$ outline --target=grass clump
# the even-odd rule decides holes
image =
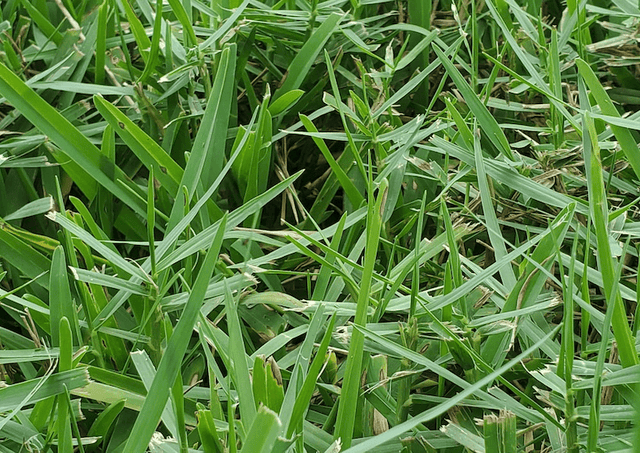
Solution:
[[[5,315],[0,327],[0,451],[80,452],[548,452],[633,452],[638,450],[638,259],[639,103],[637,27],[640,10],[632,2],[615,0],[556,3],[510,0],[462,1],[174,0],[8,1],[0,6],[0,305]]]

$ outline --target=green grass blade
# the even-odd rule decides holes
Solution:
[[[302,422],[305,418],[305,414],[309,409],[309,405],[318,380],[318,377],[326,360],[325,358],[328,346],[332,336],[336,318],[334,314],[331,319],[328,325],[322,340],[307,374],[305,378],[304,383],[300,389],[293,408],[289,424],[286,430],[286,437],[290,438],[296,429],[301,427]]]
[[[607,303],[614,306],[612,317],[612,326],[619,352],[621,364],[626,367],[636,365],[640,362],[628,321],[625,307],[619,291],[611,283],[616,281],[616,266],[611,250],[608,228],[608,205],[604,183],[598,141],[594,125],[587,112],[584,118],[585,128],[587,129],[583,135],[584,141],[585,163],[587,168],[589,200],[591,217],[596,233],[598,266],[605,283],[604,288]]]
[[[444,402],[390,429],[384,433],[362,442],[350,448],[345,449],[343,453],[365,453],[380,445],[397,437],[419,425],[433,419],[456,405],[465,398],[473,394],[496,379],[539,348],[544,343],[555,336],[561,327],[559,325],[550,332],[545,335],[539,340],[502,366],[481,379],[473,385],[449,398]]]
[[[353,331],[345,368],[345,374],[341,394],[334,437],[341,440],[343,445],[347,448],[351,445],[358,403],[360,399],[360,389],[363,358],[364,335],[360,332]],[[356,315],[354,319],[354,325],[365,326],[367,321],[367,312],[369,304],[370,291],[380,235],[382,217],[388,182],[383,179],[375,203],[371,202],[367,219],[367,241],[365,251],[364,269],[358,296]]]
[[[452,62],[437,46],[432,47],[438,58],[457,87],[460,91],[467,104],[477,119],[479,125],[499,152],[513,162],[515,159],[508,141],[503,131],[500,127],[497,121],[490,113],[484,104],[478,97]]]
[[[331,13],[325,20],[313,33],[298,52],[288,68],[285,80],[280,87],[274,94],[273,98],[274,102],[284,94],[294,90],[299,89],[305,79],[309,73],[310,69],[326,43],[337,28],[340,22],[343,18],[343,15],[336,13]]]
[[[229,327],[229,360],[231,367],[229,372],[235,385],[238,397],[240,414],[243,423],[249,426],[253,424],[256,419],[256,403],[254,398],[244,345],[244,341],[238,313],[238,305],[234,297],[231,293],[227,285],[225,297],[226,313],[227,323]]]
[[[132,264],[112,249],[106,246],[96,238],[60,213],[52,212],[47,215],[48,218],[57,223],[65,229],[88,245],[117,266],[127,272],[132,276],[136,276],[144,280],[148,279],[147,274],[137,266]]]
[[[282,425],[276,413],[262,405],[258,411],[251,425],[240,453],[272,453],[277,439],[282,429]]]
[[[55,250],[52,257],[50,277],[50,291],[53,296],[49,302],[52,343],[53,346],[59,346],[61,338],[58,330],[63,318],[67,318],[67,325],[69,319],[75,319],[76,315],[74,311],[75,304],[72,299],[70,287],[67,275],[67,268],[63,246],[58,246]]]
[[[69,423],[70,409],[71,409],[66,397],[67,393],[66,387],[65,392],[61,393],[58,398],[57,430],[58,438],[58,448],[61,453],[73,453],[71,424]],[[59,371],[67,371],[71,369],[72,363],[72,336],[71,327],[67,318],[64,315],[59,321],[60,358],[59,361]]]
[[[534,303],[548,278],[548,273],[554,263],[553,259],[557,245],[563,241],[573,217],[575,205],[571,205],[559,213],[550,226],[551,234],[545,235],[527,260],[516,286],[510,289],[509,295],[502,308],[503,313],[529,306]],[[508,350],[512,348],[514,344],[516,331],[507,333],[492,335],[485,341],[482,347],[482,353],[485,360],[494,367],[499,366],[507,355]]]
[[[146,34],[144,27],[134,11],[128,0],[119,0],[125,12],[129,25],[141,54],[146,61],[148,57],[148,50],[151,46],[151,42]]]
[[[284,180],[266,191],[233,212],[229,216],[229,225],[234,226],[239,224],[264,206],[268,202],[284,191],[288,187],[301,175],[301,171]],[[161,270],[202,249],[210,240],[216,230],[214,225],[206,229],[197,235],[188,240],[174,251],[159,261],[157,269]]]
[[[145,351],[135,351],[131,353],[132,361],[147,391],[149,391],[156,375],[156,370],[151,360]],[[167,401],[162,412],[162,421],[175,439],[179,438],[177,420],[169,401]]]
[[[72,370],[61,372],[52,375],[26,381],[21,383],[10,385],[0,389],[0,410],[5,411],[10,411],[23,404],[22,402],[25,396],[33,392],[32,396],[29,398],[28,403],[31,404],[65,392],[65,388],[70,390],[80,388],[89,384],[89,375],[86,368],[77,368]]]
[[[10,102],[33,124],[63,150],[64,154],[78,165],[90,176],[86,184],[81,187],[89,199],[94,199],[96,192],[96,181],[125,203],[139,215],[145,215],[144,203],[121,184],[124,183],[136,193],[135,187],[118,167],[108,168],[113,172],[114,178],[109,177],[105,172],[107,163],[102,160],[100,151],[74,126],[6,67],[0,62],[0,94]]]
[[[332,170],[353,206],[359,207],[364,200],[364,198],[351,179],[347,175],[342,168],[334,158],[324,141],[318,137],[312,137],[313,140],[318,147],[329,164]],[[301,113],[300,119],[308,132],[316,133],[318,130],[310,119]]]
[[[235,85],[236,45],[226,45],[222,52],[211,94],[208,100],[206,109],[192,147],[190,158],[185,170],[181,184],[187,187],[188,192],[192,197],[196,192],[197,183],[201,180],[204,187],[209,187],[222,169],[225,158],[224,153],[226,137]]]
[[[197,44],[197,39],[189,15],[185,9],[181,1],[177,0],[169,0],[169,4],[172,10],[176,17],[180,22],[183,27],[183,32],[186,32],[185,41],[186,47],[191,47]]]
[[[97,26],[95,60],[94,81],[96,85],[102,85],[104,81],[105,75],[106,39],[107,37],[107,23],[110,6],[109,0],[105,0],[100,6],[98,11]]]
[[[163,187],[167,189],[170,195],[176,197],[178,190],[178,185],[183,176],[183,171],[167,153],[150,137],[116,107],[101,96],[97,95],[92,98],[97,109],[113,129],[148,169],[153,167],[155,176]]]
[[[580,75],[584,80],[589,88],[596,102],[603,114],[616,118],[620,117],[618,110],[613,103],[600,82],[598,78],[589,65],[583,59],[577,59],[576,62]],[[637,179],[640,179],[640,155],[638,152],[638,146],[631,132],[629,129],[611,124],[610,126],[612,131],[616,137],[622,150],[634,171]]]
[[[473,142],[475,159],[475,164],[478,180],[478,185],[480,192],[482,205],[488,232],[491,243],[495,250],[496,260],[502,259],[507,253],[506,247],[501,232],[497,217],[493,206],[493,202],[486,175],[480,140],[479,133],[475,133]],[[510,288],[515,287],[516,281],[516,276],[511,266],[506,266],[500,270],[500,275],[504,284]]]
[[[226,221],[226,215],[219,226],[191,292],[187,304],[169,341],[161,360],[155,377],[125,447],[126,451],[133,453],[144,453],[156,427],[169,396],[171,386],[166,383],[173,383],[179,371],[177,364],[181,363],[195,324],[210,279],[217,261],[225,231]]]
[[[4,219],[6,221],[17,220],[45,213],[54,209],[53,198],[51,197],[46,197],[31,202],[23,206],[17,210],[5,216]]]

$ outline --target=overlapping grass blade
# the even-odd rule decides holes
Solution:
[[[221,221],[203,264],[181,317],[168,343],[151,386],[127,443],[125,449],[133,453],[138,452],[143,453],[146,449],[169,396],[170,387],[166,383],[173,383],[179,371],[175,364],[181,362],[197,318],[200,306],[204,298],[207,286],[213,272],[218,256],[224,235],[226,223],[226,215]]]
[[[62,149],[65,156],[63,160],[70,158],[84,170],[83,179],[76,181],[90,200],[96,196],[96,183],[100,184],[129,206],[133,210],[141,215],[144,211],[143,204],[133,193],[138,193],[135,187],[118,167],[111,168],[102,160],[100,151],[74,126],[15,75],[4,65],[0,62],[0,94],[8,100],[32,123]],[[113,172],[114,178],[108,177],[104,170]]]

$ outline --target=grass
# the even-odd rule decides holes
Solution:
[[[628,0],[547,2],[511,0],[408,1],[400,0],[193,0],[185,1],[7,0],[0,5],[0,309],[0,452],[214,452],[218,453],[349,452],[631,452],[640,451],[638,317],[639,159],[638,5]]]

